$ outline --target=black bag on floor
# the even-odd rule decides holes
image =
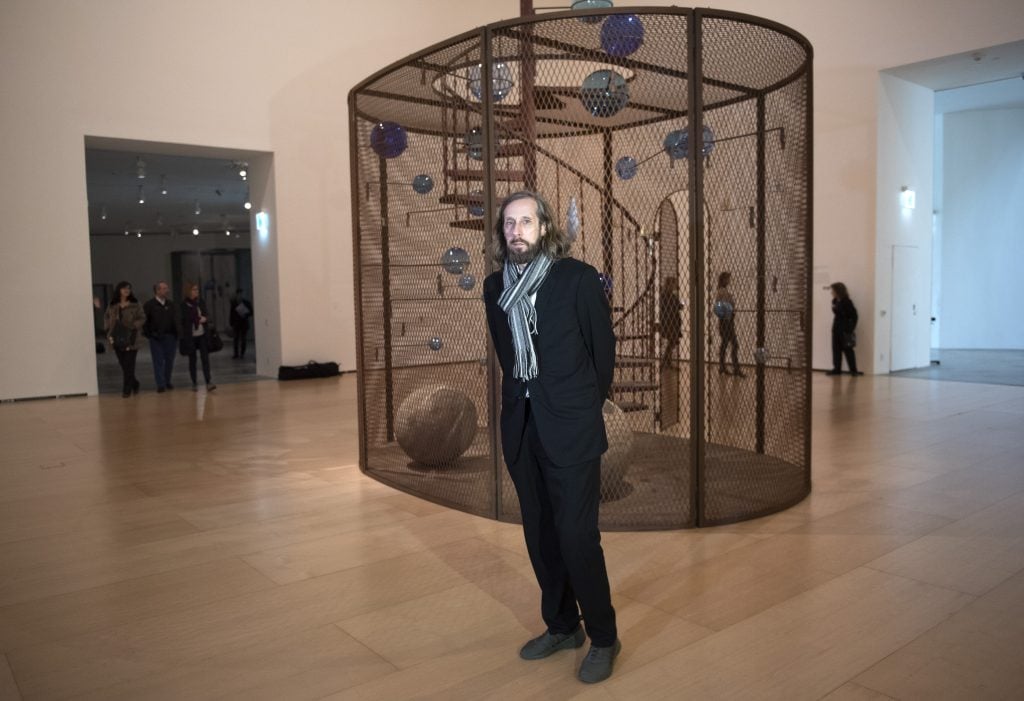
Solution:
[[[278,379],[282,381],[291,380],[332,377],[340,374],[340,369],[338,363],[334,362],[319,363],[315,361],[311,361],[305,365],[299,366],[279,366]]]

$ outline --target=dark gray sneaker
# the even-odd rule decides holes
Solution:
[[[579,669],[578,678],[585,683],[595,683],[603,681],[612,675],[614,660],[621,650],[621,642],[617,639],[613,646],[603,647],[591,646]]]
[[[581,626],[572,633],[562,634],[551,633],[547,631],[543,634],[527,642],[520,650],[520,658],[527,660],[537,660],[545,658],[558,651],[566,649],[573,649],[581,647],[585,640],[585,634]]]

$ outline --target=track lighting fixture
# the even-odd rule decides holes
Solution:
[[[101,220],[106,220],[108,215],[107,214],[107,210],[105,206],[106,205],[102,206],[100,216]]]
[[[145,202],[143,186],[139,184],[138,191],[138,203],[140,204],[144,204]]]
[[[136,162],[136,175],[138,179],[145,179],[146,175],[146,164],[142,157],[138,155]]]
[[[167,195],[166,175],[161,175],[161,188],[160,195]]]
[[[249,189],[247,186],[244,203],[243,205],[245,210],[251,210],[252,206]]]
[[[200,215],[202,210],[201,209],[200,204],[198,199],[196,200],[195,200],[193,209],[196,216]]]
[[[198,236],[199,234],[200,233],[198,228],[193,228],[192,233],[193,236]]]

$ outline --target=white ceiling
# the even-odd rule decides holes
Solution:
[[[191,234],[194,227],[203,233],[224,235],[226,224],[234,234],[248,234],[250,227],[250,212],[243,208],[248,186],[239,175],[233,158],[207,158],[133,151],[86,148],[86,169],[90,235],[124,235],[126,228],[133,237],[139,230],[145,235]],[[144,162],[146,178],[137,178],[137,160],[140,156]],[[139,186],[142,185],[145,203],[138,204]],[[197,200],[201,211],[197,217],[194,212]],[[167,194],[161,194],[163,183]],[[106,219],[101,218],[105,209]]]
[[[990,47],[892,68],[887,72],[905,80],[939,91],[1020,77],[1024,74],[1024,40]]]

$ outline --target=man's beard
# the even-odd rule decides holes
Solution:
[[[528,245],[526,249],[522,251],[513,250],[510,246],[508,250],[508,260],[515,265],[527,265],[533,261],[540,253],[540,240]]]

